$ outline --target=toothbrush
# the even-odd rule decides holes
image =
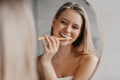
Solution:
[[[63,40],[68,40],[73,38],[69,37],[67,38],[58,38],[56,39]],[[45,40],[45,37],[39,37],[38,40]]]

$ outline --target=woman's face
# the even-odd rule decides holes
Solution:
[[[70,45],[78,38],[80,31],[82,23],[82,18],[79,13],[74,10],[70,9],[65,9],[67,10],[64,10],[58,18],[53,20],[53,26],[52,24],[53,28],[53,35],[57,37],[61,37],[65,38],[70,37],[73,39],[67,40],[60,41],[60,45],[69,45],[70,43]]]

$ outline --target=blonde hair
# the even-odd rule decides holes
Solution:
[[[0,70],[3,70],[0,72],[2,79],[0,80],[37,80],[36,70],[35,57],[36,46],[35,39],[35,30],[33,17],[32,13],[30,9],[27,5],[27,4],[21,1],[22,2],[18,2],[10,1],[8,2],[5,0],[5,3],[4,1],[0,3],[0,32],[2,32],[2,34],[0,34],[0,47],[1,49],[0,54],[0,58],[2,58],[2,60],[0,64],[1,69]]]
[[[84,9],[81,5],[74,1],[70,1],[72,2],[67,2],[62,5],[58,10],[55,16],[56,19],[58,19],[58,18],[61,14],[61,13],[67,9],[71,9],[74,10],[79,13],[82,18],[83,21],[81,30],[79,35],[77,39],[72,43],[73,49],[71,49],[77,53],[75,54],[76,56],[82,54],[94,53],[94,48],[92,39],[90,29],[89,20],[88,22],[88,17],[85,10]],[[53,26],[51,30],[51,35],[53,35],[53,29],[54,31]]]

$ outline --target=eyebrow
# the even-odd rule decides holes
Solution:
[[[67,19],[62,17],[61,19],[67,21],[69,21]],[[81,26],[77,24],[73,24],[76,26],[81,27]]]
[[[60,18],[63,20],[68,21],[66,18]]]

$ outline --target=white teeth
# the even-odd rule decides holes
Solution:
[[[70,36],[65,35],[61,33],[61,36],[65,38],[70,38]]]

